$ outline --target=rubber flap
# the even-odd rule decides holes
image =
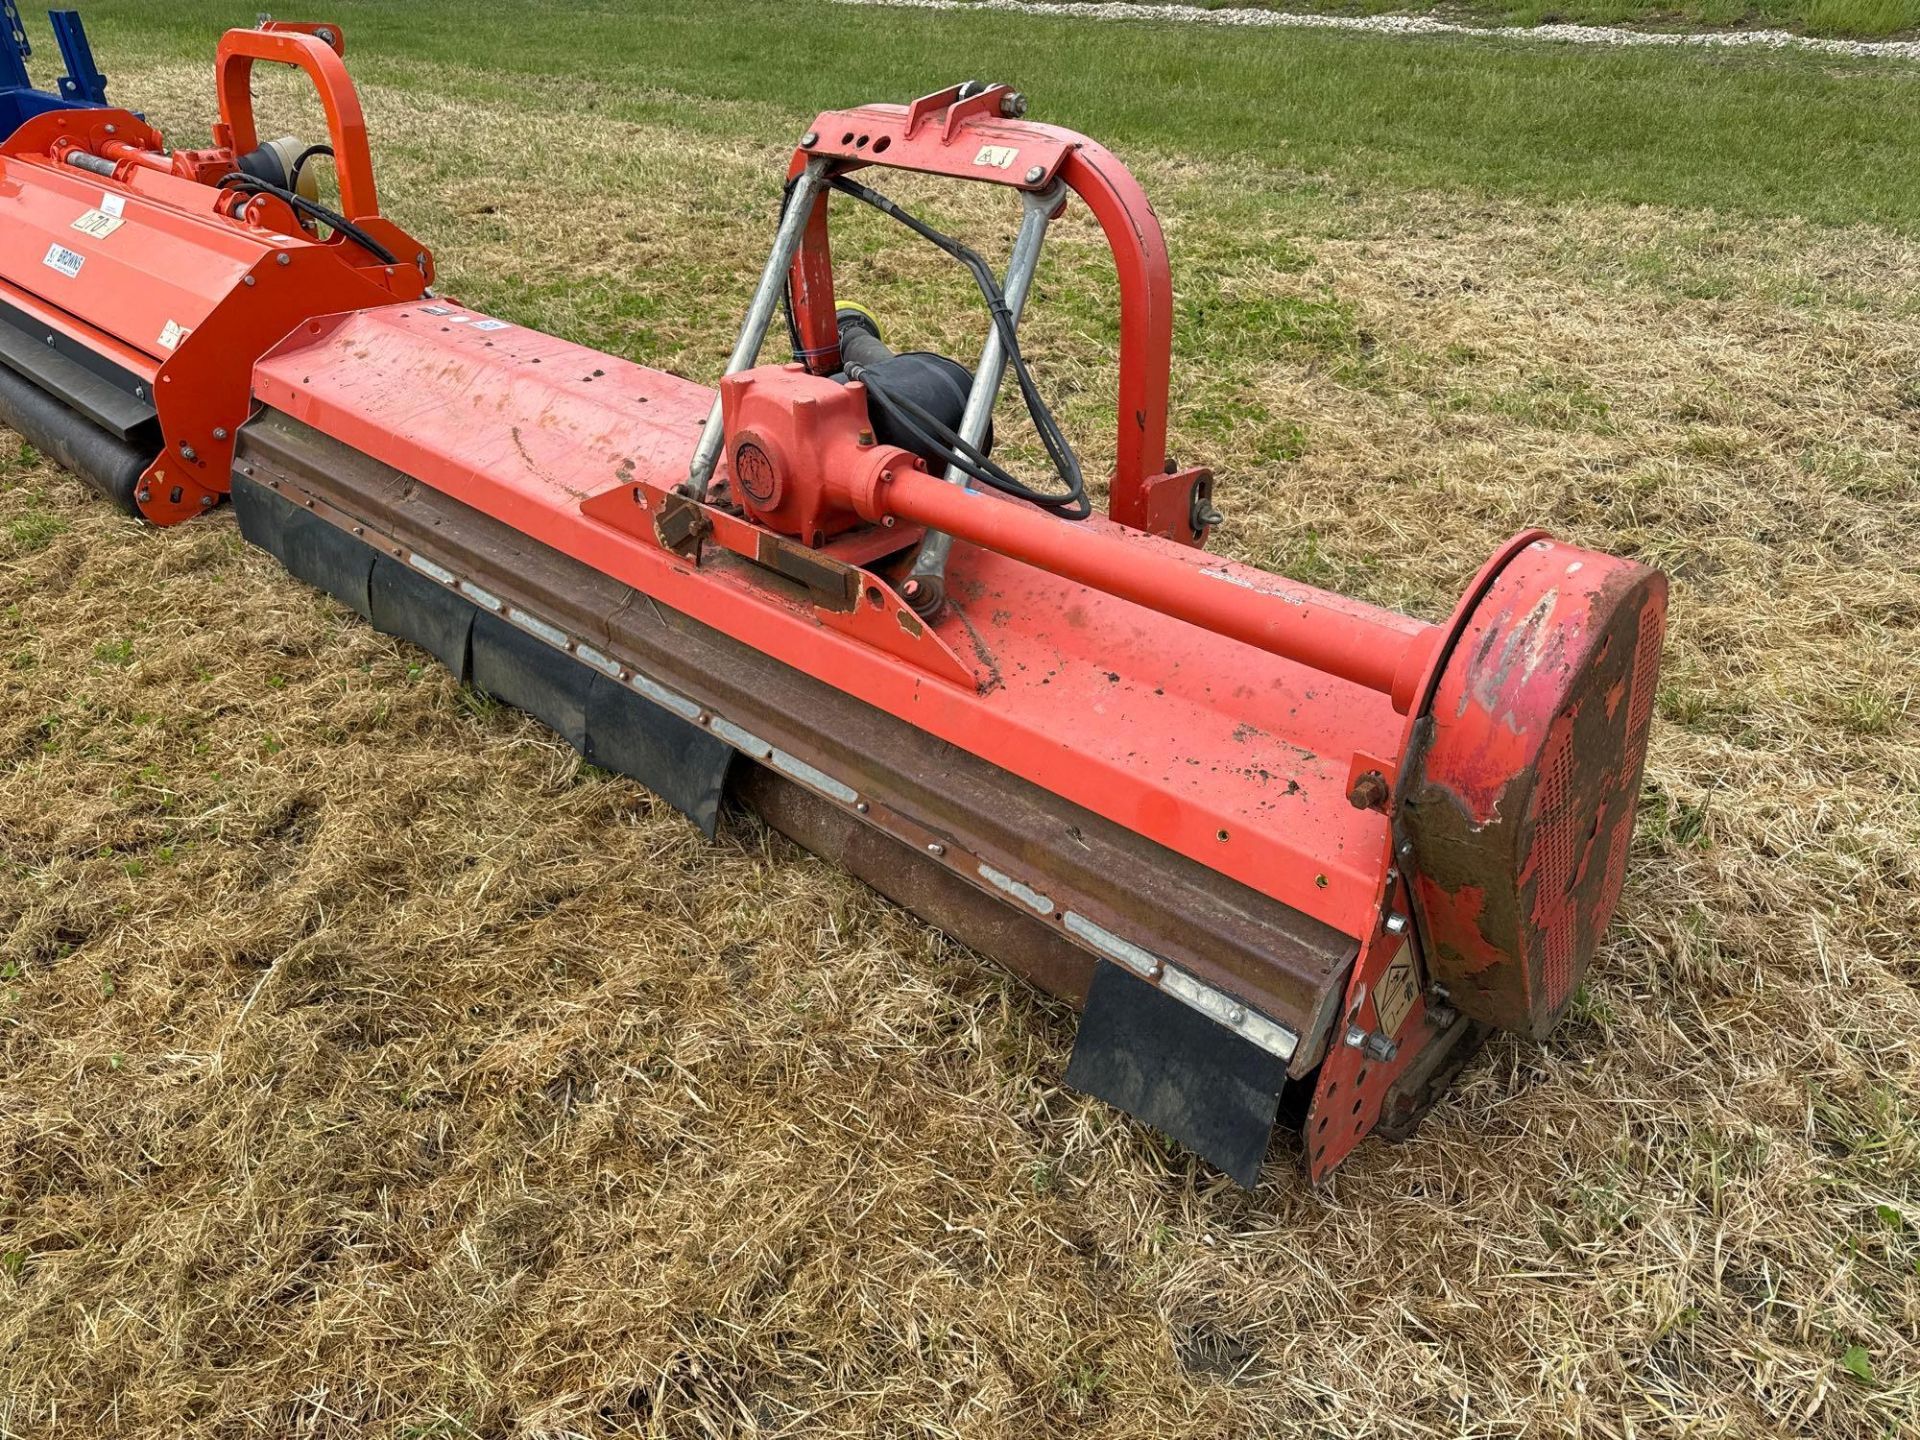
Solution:
[[[469,601],[398,561],[379,555],[374,565],[369,587],[372,624],[382,632],[402,637],[430,652],[464,684],[472,683],[471,634],[476,607]]]
[[[1068,1085],[1124,1110],[1201,1156],[1250,1190],[1257,1184],[1286,1079],[1286,1063],[1149,983],[1104,960],[1096,966],[1066,1076]]]

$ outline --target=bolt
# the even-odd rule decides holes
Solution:
[[[217,441],[225,441],[228,437],[228,431],[223,427],[216,427],[212,432],[213,439]]]
[[[1450,1030],[1459,1018],[1459,1012],[1449,1005],[1437,1004],[1428,1006],[1426,1013],[1429,1024],[1437,1031]]]
[[[146,392],[144,385],[135,385],[133,392],[135,398],[145,398]]]
[[[857,812],[863,814],[869,813],[870,807],[868,802],[864,801],[858,801],[855,807]]]
[[[1247,1013],[1244,1007],[1236,1004],[1230,1006],[1227,1013],[1229,1021],[1236,1025],[1242,1024],[1246,1019]]]
[[[1377,770],[1368,770],[1356,779],[1348,796],[1349,802],[1354,808],[1362,810],[1377,809],[1384,805],[1388,799],[1389,789],[1386,778]]]
[[[291,262],[290,255],[284,251],[276,253],[276,263],[282,266],[290,265]]]
[[[1027,98],[1021,92],[1007,91],[1002,94],[1000,101],[1000,113],[1007,118],[1020,118],[1027,113],[1028,105]]]
[[[322,26],[314,30],[315,37],[328,46],[334,46],[336,38],[336,34],[330,27]]]
[[[104,127],[106,134],[111,135],[117,134],[117,125],[110,123]]]
[[[1036,165],[1029,168],[1025,173],[1025,181],[1029,184],[1038,184],[1044,177],[1046,173],[1044,167]]]
[[[136,498],[140,504],[145,504],[150,500],[151,496],[150,490],[142,489],[137,494]]]
[[[1368,1032],[1357,1026],[1349,1025],[1344,1036],[1344,1044],[1349,1048],[1363,1048],[1368,1038]]]
[[[802,138],[800,144],[802,148],[810,148],[816,145],[819,139],[817,132],[809,131]]]
[[[1394,913],[1388,915],[1384,922],[1384,928],[1389,935],[1399,936],[1406,934],[1409,928],[1409,922],[1407,916],[1400,914]]]
[[[211,494],[203,494],[200,499],[199,504],[202,509],[212,508],[215,502],[215,497]]]
[[[1397,1058],[1398,1048],[1397,1043],[1386,1035],[1376,1032],[1367,1036],[1364,1042],[1364,1051],[1369,1058],[1379,1063],[1389,1063]]]
[[[255,286],[257,282],[253,275],[250,274],[243,277],[243,285],[250,287]]]
[[[1397,854],[1402,861],[1410,863],[1414,856],[1414,847],[1412,841],[1403,841],[1398,847]]]
[[[946,847],[939,842],[930,842],[926,847],[927,851],[932,855],[936,857],[944,856],[946,852]]]
[[[183,441],[180,448],[183,459],[191,462],[198,459],[197,453],[193,447]]]

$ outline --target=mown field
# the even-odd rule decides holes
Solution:
[[[1176,257],[1175,451],[1221,473],[1225,552],[1435,618],[1499,539],[1529,523],[1662,565],[1674,579],[1671,646],[1623,911],[1571,1019],[1545,1044],[1498,1041],[1408,1145],[1370,1144],[1318,1191],[1284,1134],[1250,1195],[1062,1084],[1073,1017],[741,816],[710,847],[669,811],[276,570],[222,515],[168,532],[140,530],[15,443],[0,441],[0,1436],[1478,1436],[1903,1437],[1920,1422],[1920,181],[1920,70],[1775,58],[1605,54],[750,4],[509,6],[336,4],[364,88],[387,209],[437,251],[445,289],[480,307],[695,376],[717,373],[767,237],[787,149],[816,110],[983,73],[1026,89],[1037,114],[1109,139],[1154,194]],[[1049,244],[1028,353],[1095,474],[1104,468],[1114,323],[1096,229],[1073,215]],[[108,0],[87,9],[114,91],[188,144],[205,137],[221,5]],[[857,218],[841,252],[896,335],[964,355],[981,333],[964,277]],[[998,207],[904,180],[898,194],[984,245],[1011,235]],[[261,105],[311,127],[291,84],[269,77]]]

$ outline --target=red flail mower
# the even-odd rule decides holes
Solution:
[[[1129,171],[1093,140],[1026,119],[1022,96],[972,82],[912,102],[821,113],[794,148],[770,252],[717,389],[485,316],[433,292],[427,249],[380,216],[366,131],[334,25],[267,23],[220,40],[213,146],[174,151],[136,114],[100,103],[49,107],[22,120],[0,150],[0,418],[146,522],[165,526],[232,503],[243,536],[380,628],[429,650],[464,681],[538,717],[599,766],[634,777],[711,834],[726,796],[924,918],[1083,1008],[1066,1080],[1174,1137],[1243,1183],[1256,1181],[1284,1093],[1293,1090],[1311,1175],[1324,1177],[1369,1131],[1405,1135],[1494,1028],[1545,1035],[1578,987],[1621,892],[1660,656],[1667,588],[1653,569],[1525,531],[1488,558],[1442,623],[1407,618],[1207,554],[1215,479],[1166,454],[1172,284],[1160,223]],[[1114,469],[1102,514],[1021,353],[1017,330],[1050,224],[1083,203],[1113,251],[1121,322]],[[833,200],[876,208],[971,272],[988,314],[976,363],[891,347],[873,315],[837,301],[828,212]],[[892,169],[1005,188],[1020,218],[1004,273],[871,187]],[[258,138],[248,80],[256,62],[299,66],[317,86],[330,130],[326,148]],[[992,457],[992,413],[1010,374],[1054,473],[1022,481]],[[317,154],[337,175],[337,210],[311,187]],[[781,356],[762,364],[769,328],[784,315]]]

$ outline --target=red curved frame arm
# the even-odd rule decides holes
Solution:
[[[314,83],[325,112],[339,186],[342,212],[348,220],[357,221],[379,215],[367,128],[355,87],[338,52],[339,28],[325,27],[336,42],[331,45],[308,28],[236,29],[225,32],[217,48],[216,65],[219,119],[215,140],[242,155],[259,144],[250,85],[252,67],[258,61],[291,65],[303,70]]]
[[[1118,278],[1121,329],[1117,405],[1116,461],[1109,511],[1129,523],[1149,480],[1165,473],[1173,299],[1168,255],[1159,221],[1138,182],[1114,155],[1083,135],[1059,127],[993,117],[1003,86],[963,100],[952,90],[906,106],[875,106],[820,115],[813,128],[814,145],[796,148],[789,174],[798,177],[810,159],[824,154],[839,159],[838,174],[873,165],[1042,191],[1060,180],[1085,202],[1106,235]],[[792,271],[795,318],[810,369],[826,374],[839,366],[832,267],[826,224],[827,192],[817,201]],[[987,148],[1017,155],[1009,165],[980,161]]]

